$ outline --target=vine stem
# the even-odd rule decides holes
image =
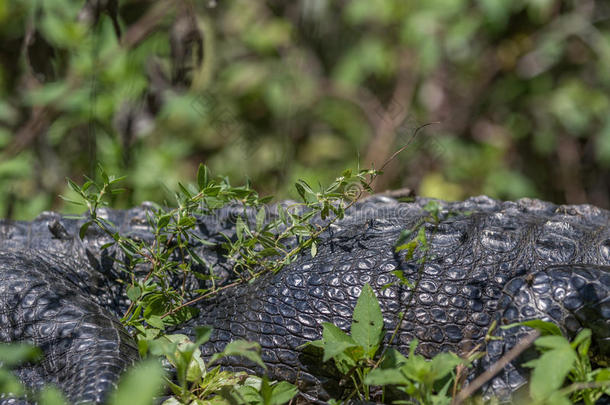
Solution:
[[[438,124],[440,122],[431,122],[418,127],[411,136],[405,145],[392,154],[384,163],[379,170],[374,170],[371,174],[370,180],[366,183],[364,188],[360,188],[358,194],[345,206],[344,210],[347,210],[362,198],[365,190],[370,188],[374,181],[379,175],[385,167],[401,153],[409,147],[421,129],[434,124]],[[172,309],[161,316],[162,319],[175,313],[186,306],[192,305],[221,291],[233,286],[238,285],[244,282],[260,276],[268,272],[268,269],[264,269],[259,272],[255,273],[245,280],[240,280],[204,294],[180,305]],[[339,216],[335,215],[327,224],[310,235],[308,241],[314,240],[330,228],[333,224],[339,220]],[[288,261],[303,250],[306,246],[310,246],[307,242],[300,244],[287,253],[282,261]],[[194,198],[202,198],[203,195],[201,191]],[[273,269],[274,272],[279,271],[283,266]]]
[[[161,316],[161,319],[173,314],[183,308],[191,305],[204,299],[214,295],[221,291],[241,284],[244,282],[240,280],[226,285],[209,292],[191,300],[182,304],[175,308],[167,312]]]
[[[458,394],[452,403],[452,405],[459,405],[466,399],[477,391],[481,386],[492,378],[498,373],[507,365],[529,347],[531,346],[536,339],[540,336],[540,332],[538,330],[534,330],[518,342],[512,349],[496,362],[491,367],[481,374]]]

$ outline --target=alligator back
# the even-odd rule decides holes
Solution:
[[[551,319],[572,335],[584,327],[592,328],[597,350],[607,356],[610,352],[610,216],[608,212],[591,206],[558,206],[536,200],[525,199],[514,202],[499,202],[484,196],[455,203],[443,203],[439,222],[431,221],[423,207],[429,200],[421,199],[409,204],[377,197],[355,207],[346,218],[322,236],[316,257],[305,254],[279,273],[222,293],[210,303],[204,303],[200,316],[190,324],[205,324],[214,326],[213,339],[203,348],[206,355],[219,350],[232,339],[241,338],[260,342],[271,377],[300,382],[301,389],[321,397],[338,392],[337,377],[328,366],[299,349],[302,344],[321,337],[321,322],[331,322],[348,331],[355,303],[364,283],[369,283],[377,293],[385,320],[386,342],[396,326],[402,311],[406,313],[393,343],[405,354],[413,338],[419,339],[418,351],[428,357],[445,350],[463,355],[482,342],[492,321],[497,320],[500,325],[533,318]],[[525,371],[511,364],[488,388],[489,392],[505,397],[525,383]],[[425,227],[428,250],[416,249],[414,258],[406,259],[406,250],[396,254],[395,245],[402,231]],[[478,365],[484,369],[508,351],[525,332],[523,327],[501,332],[505,340],[492,342],[487,348],[489,354]],[[399,269],[416,287],[412,289],[398,282],[393,273]],[[231,358],[226,364],[241,368],[243,362]]]
[[[305,342],[321,338],[321,322],[332,322],[347,331],[361,286],[369,282],[379,298],[388,334],[397,326],[399,330],[393,344],[405,353],[413,338],[420,339],[419,352],[428,357],[447,349],[461,354],[481,343],[492,320],[505,323],[540,317],[557,322],[570,335],[585,327],[592,328],[597,352],[607,357],[610,350],[610,212],[590,206],[561,206],[530,199],[504,203],[482,196],[455,203],[440,202],[439,221],[433,220],[424,208],[430,200],[418,199],[412,203],[400,203],[387,197],[374,197],[355,205],[320,237],[317,256],[305,253],[278,273],[265,276],[252,283],[225,290],[212,299],[199,303],[200,313],[179,331],[192,334],[194,325],[213,325],[212,339],[201,349],[206,356],[234,339],[243,338],[261,343],[271,377],[297,382],[302,390],[322,399],[340,390],[337,378],[329,364],[321,364],[319,357],[298,348]],[[47,212],[31,223],[0,222],[0,342],[29,340],[42,345],[50,361],[18,370],[23,381],[32,387],[48,381],[58,383],[74,403],[85,400],[101,402],[122,371],[137,355],[134,344],[116,320],[127,303],[111,251],[99,249],[109,239],[91,226],[83,241],[77,236],[81,223]],[[144,206],[125,211],[107,210],[105,214],[121,232],[143,240],[152,240]],[[221,232],[230,236],[234,220],[229,209],[214,217],[201,218],[198,230],[204,238],[216,239]],[[485,368],[512,347],[524,332],[523,327],[500,332],[505,340],[491,342],[478,367]],[[489,387],[487,391],[506,396],[524,383],[524,370],[512,363]],[[412,238],[422,226],[426,233],[427,249],[416,249],[412,258],[404,251],[396,252],[395,245],[405,230],[412,230]],[[201,247],[211,262],[230,271],[230,266],[216,250]],[[415,288],[399,283],[393,272],[400,270]],[[247,363],[230,358],[225,365],[253,369]],[[85,374],[90,384],[74,378]],[[399,312],[406,312],[399,326]]]

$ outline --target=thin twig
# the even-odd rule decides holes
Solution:
[[[460,392],[452,403],[452,405],[458,405],[475,392],[484,384],[492,378],[524,351],[533,344],[533,343],[540,335],[540,331],[536,330],[531,332],[516,345],[507,353],[495,363],[490,368],[480,375]]]
[[[167,312],[161,316],[162,319],[166,317],[175,313],[184,307],[189,306],[204,299],[214,295],[221,291],[241,284],[243,281],[240,280],[226,285],[218,288],[180,305]]]
[[[463,363],[456,366],[456,375],[453,383],[452,392],[452,398],[456,398],[459,388],[463,382],[467,375],[463,375],[465,369],[467,371],[467,365]],[[465,355],[461,356],[468,361],[474,354],[478,352],[481,347],[481,343],[479,343]]]
[[[436,121],[434,122],[427,123],[418,127],[411,136],[406,144],[399,149],[390,156],[384,163],[379,170],[379,171],[383,171],[383,169],[403,151],[410,146],[410,145],[417,135],[420,130],[426,127],[431,125],[440,124],[440,121]]]
[[[591,389],[604,388],[610,386],[610,381],[605,381],[601,381],[589,382],[577,382],[570,385],[560,390],[559,392],[564,395],[568,395],[573,392],[578,391]]]

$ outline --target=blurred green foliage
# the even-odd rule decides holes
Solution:
[[[300,0],[291,2],[234,0],[183,1],[120,0],[113,12],[114,0],[0,0],[0,216],[29,219],[44,209],[68,210],[56,196],[67,194],[65,177],[93,176],[98,161],[110,172],[127,176],[128,191],[114,205],[129,206],[144,200],[165,201],[178,181],[193,179],[200,162],[240,183],[248,176],[261,192],[287,197],[295,191],[289,188],[300,177],[314,184],[329,182],[346,167],[380,167],[422,124],[441,121],[424,129],[408,150],[388,166],[376,189],[410,187],[420,194],[454,200],[482,193],[501,198],[538,197],[561,203],[590,202],[608,208],[610,199],[610,3],[591,0],[424,0]],[[113,22],[115,11],[121,39]]]

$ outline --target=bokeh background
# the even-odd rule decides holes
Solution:
[[[147,200],[170,203],[178,182],[192,182],[200,161],[237,184],[249,179],[259,192],[283,198],[292,196],[294,180],[303,178],[313,185],[327,184],[346,168],[379,167],[397,150],[411,140],[410,146],[388,165],[375,186],[377,191],[406,187],[421,195],[454,200],[484,193],[502,199],[537,197],[560,203],[591,203],[610,208],[610,2],[587,0],[268,0],[155,0],[0,0],[0,217],[29,220],[45,209],[75,211],[57,196],[68,195],[66,176],[82,183],[84,176],[96,176],[97,161],[110,173],[124,175],[126,192],[113,198],[113,206],[126,207]]]

